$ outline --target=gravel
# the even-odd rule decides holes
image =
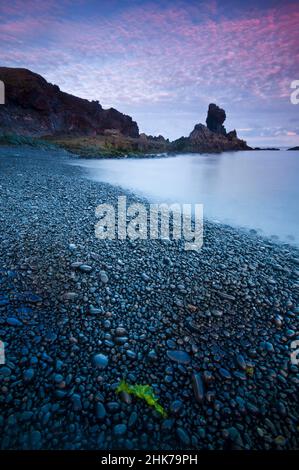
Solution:
[[[182,241],[151,240],[147,241],[97,240],[94,233],[95,209],[99,203],[116,203],[118,195],[126,194],[121,188],[86,180],[84,170],[67,164],[71,157],[64,151],[51,152],[26,148],[0,147],[0,339],[5,342],[6,363],[0,367],[0,448],[5,449],[293,449],[298,449],[298,393],[299,375],[298,366],[290,362],[291,343],[299,339],[298,248],[227,226],[205,221],[204,244],[200,252],[185,251]],[[163,417],[141,399],[115,392],[121,379],[133,384],[149,384],[168,415]],[[127,192],[128,203],[143,201]]]

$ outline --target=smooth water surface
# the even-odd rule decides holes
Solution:
[[[87,176],[95,180],[118,185],[146,197],[155,202],[204,203],[204,217],[237,226],[255,229],[268,236],[277,236],[280,240],[299,245],[298,205],[299,201],[299,151],[244,151],[218,154],[185,154],[177,156],[165,157],[125,159],[80,159],[75,163],[87,169]]]

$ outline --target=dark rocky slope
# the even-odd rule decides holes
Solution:
[[[112,108],[106,110],[96,101],[90,101],[62,92],[57,85],[50,84],[41,76],[26,69],[0,67],[0,79],[5,83],[6,104],[0,107],[0,127],[2,131],[11,132],[22,135],[29,135],[37,137],[51,135],[95,135],[102,134],[107,129],[116,129],[124,135],[135,138],[139,136],[138,124],[133,121],[131,117],[123,114]]]

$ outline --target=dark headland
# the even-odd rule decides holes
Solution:
[[[0,141],[2,133],[2,141],[12,143],[22,137],[37,139],[45,139],[80,155],[93,156],[133,153],[139,154],[173,152],[177,153],[190,152],[216,152],[251,149],[244,140],[239,139],[235,130],[227,132],[224,126],[226,115],[225,111],[214,104],[210,104],[205,125],[197,123],[188,137],[182,137],[172,142],[160,135],[156,137],[140,133],[137,123],[129,116],[121,113],[115,109],[103,109],[99,101],[90,101],[62,92],[58,86],[49,83],[41,76],[26,69],[0,67],[0,79],[5,83],[6,97],[6,104],[0,107]]]

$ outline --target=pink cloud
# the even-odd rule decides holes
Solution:
[[[225,106],[241,106],[245,101],[248,108],[254,105],[265,106],[278,101],[288,101],[290,82],[299,77],[299,4],[283,4],[263,10],[244,7],[228,16],[221,1],[192,4],[170,3],[162,8],[156,3],[138,7],[134,2],[132,7],[106,16],[100,7],[93,15],[80,17],[62,13],[72,2],[60,2],[53,0],[46,2],[31,0],[25,2],[17,1],[0,5],[0,15],[2,19],[0,30],[0,41],[5,46],[0,49],[0,61],[6,65],[28,67],[42,74],[52,82],[56,82],[65,90],[87,98],[99,99],[105,106],[125,107],[157,103],[190,107],[197,102],[203,105],[214,100]],[[253,126],[244,124],[244,128]]]

